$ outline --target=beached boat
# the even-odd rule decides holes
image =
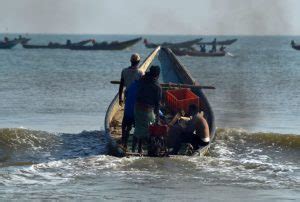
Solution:
[[[152,64],[161,66],[160,81],[166,83],[170,82],[180,84],[199,85],[199,83],[195,81],[187,70],[176,57],[170,49],[158,47],[150,54],[140,67],[140,68],[144,73]],[[116,95],[109,106],[106,114],[105,121],[105,132],[109,140],[108,148],[110,153],[108,154],[121,157],[126,156],[137,155],[133,153],[125,153],[120,145],[121,139],[121,124],[124,110],[119,104],[118,95]],[[211,107],[209,103],[202,90],[198,88],[191,88],[194,93],[199,97],[199,109],[203,111],[206,119],[208,123],[210,131],[210,137],[213,141],[215,134],[215,128],[214,115]],[[193,156],[204,155],[209,150],[209,145],[200,148],[192,153]]]
[[[193,46],[193,45],[198,43],[203,39],[199,38],[201,39],[196,39],[183,42],[175,43],[168,43],[166,42],[161,44],[149,43],[147,39],[144,39],[144,43],[146,48],[157,48],[159,46],[167,48],[187,48]]]
[[[0,41],[0,49],[10,49],[17,45],[19,42],[19,40],[15,39],[14,40],[2,41]]]
[[[300,45],[298,45],[293,41],[291,41],[291,45],[293,49],[298,50],[300,50]]]
[[[230,45],[237,41],[239,39],[230,39],[232,40],[217,41],[216,40],[216,45]],[[213,41],[209,42],[202,42],[196,43],[199,45],[212,45],[213,43]]]
[[[180,56],[189,56],[206,57],[221,57],[226,55],[226,52],[224,51],[208,52],[203,52],[196,50],[189,49],[191,50],[185,49],[172,49],[172,51],[175,55]]]
[[[91,39],[87,39],[89,40],[84,40],[76,43],[72,43],[70,42],[65,44],[55,43],[50,43],[47,45],[31,45],[26,43],[22,43],[23,48],[30,49],[71,49],[71,47],[76,46],[81,46],[86,44],[92,41]]]
[[[79,46],[74,46],[70,48],[73,50],[123,50],[130,47],[134,45],[143,39],[141,37],[130,40],[121,42],[117,41],[114,41],[110,43],[104,42],[99,43],[95,42],[94,42],[92,46],[83,46],[85,45]]]

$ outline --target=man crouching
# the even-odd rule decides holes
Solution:
[[[208,145],[210,140],[209,131],[209,127],[207,122],[202,113],[198,112],[197,106],[193,104],[189,106],[189,110],[188,117],[184,117],[177,114],[170,124],[168,139],[168,147],[173,149],[170,154],[174,155],[178,154],[182,143],[190,143],[194,151],[200,148],[200,146],[204,146]]]

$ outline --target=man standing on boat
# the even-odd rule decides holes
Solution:
[[[216,45],[217,47],[217,41],[215,37],[212,43],[212,52],[216,52],[217,50]]]
[[[150,124],[155,122],[155,120],[158,120],[159,114],[159,108],[162,97],[162,90],[158,80],[160,73],[160,66],[151,66],[149,72],[146,72],[145,76],[140,79],[138,83],[136,99],[134,115],[135,119],[135,127],[134,136],[138,141],[138,152],[142,155],[142,148],[143,142],[148,141],[149,135],[149,128]]]
[[[123,91],[125,87],[125,91],[124,96],[126,100],[127,95],[127,92],[131,84],[136,80],[140,79],[143,75],[142,71],[138,69],[138,65],[140,61],[140,55],[136,53],[131,56],[130,62],[131,60],[131,66],[122,70],[120,83],[119,90],[119,105],[122,106],[124,102],[123,97]],[[125,112],[129,112],[124,114],[122,122],[122,144],[125,149],[127,149],[127,142],[129,135],[130,130],[131,130],[134,123],[134,121],[133,110],[126,110],[126,105],[125,108]],[[132,102],[135,100],[132,98],[130,98],[130,101]]]
[[[293,40],[292,39],[291,44],[292,47],[295,46],[295,41]]]

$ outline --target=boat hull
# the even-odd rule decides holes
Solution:
[[[22,44],[23,48],[28,49],[68,49],[70,48],[65,45],[50,45],[52,46],[46,45],[35,45],[23,44],[23,46]]]
[[[165,43],[161,44],[149,43],[145,43],[145,47],[148,48],[156,48],[160,46],[166,48],[187,48],[193,46],[193,45],[198,43],[203,39],[199,38],[201,39],[197,39],[183,42],[177,43]]]
[[[216,44],[217,45],[230,45],[237,41],[239,39],[230,39],[232,40],[217,41]],[[199,45],[213,45],[213,42],[198,42],[200,43],[196,43]]]
[[[173,51],[175,55],[180,56],[188,56],[205,57],[221,57],[226,55],[226,52],[225,51],[211,52],[203,52],[197,51],[181,50],[173,49],[175,50],[171,50]]]
[[[18,40],[11,40],[13,41],[4,42],[0,42],[0,49],[10,49],[17,45],[19,42]]]
[[[300,45],[292,45],[292,48],[296,50],[300,50]]]
[[[143,39],[139,37],[139,38],[134,39],[127,41],[121,42],[117,42],[105,43],[107,42],[100,43],[96,43],[92,46],[74,46],[69,49],[76,50],[123,50],[130,47],[134,45]]]
[[[31,45],[26,43],[22,43],[23,48],[28,49],[71,49],[73,47],[78,46],[82,46],[90,42],[92,40],[85,40],[77,43],[73,43],[66,45],[68,44],[60,44],[56,43],[51,45]]]

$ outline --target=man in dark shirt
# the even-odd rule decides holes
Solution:
[[[151,66],[149,71],[140,79],[138,83],[136,100],[135,107],[135,126],[134,137],[138,139],[139,147],[137,152],[142,153],[142,143],[148,140],[149,134],[148,129],[150,124],[154,123],[159,116],[159,109],[160,103],[162,96],[162,90],[160,85],[158,81],[160,70],[159,66]]]
[[[215,37],[212,43],[212,48],[211,52],[216,52],[217,48],[216,49],[217,43],[216,39]]]

